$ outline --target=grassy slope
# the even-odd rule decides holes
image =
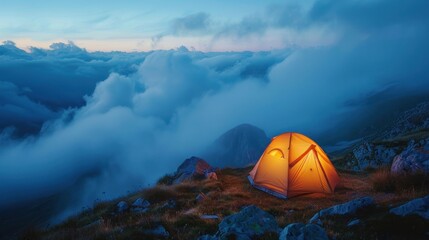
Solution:
[[[255,189],[248,182],[246,177],[251,168],[241,169],[223,169],[218,172],[219,181],[208,180],[189,182],[174,186],[160,185],[111,202],[100,203],[91,210],[83,213],[53,228],[42,231],[28,231],[23,238],[30,239],[152,239],[143,234],[141,229],[161,224],[170,232],[170,239],[194,239],[202,234],[215,234],[219,220],[203,220],[199,216],[203,214],[216,214],[222,218],[240,210],[242,206],[253,204],[273,214],[281,227],[293,222],[307,222],[318,210],[363,196],[372,195],[381,207],[358,213],[358,217],[366,223],[354,228],[347,228],[346,225],[353,217],[332,218],[326,222],[325,227],[331,237],[335,236],[340,239],[369,238],[386,236],[390,238],[401,237],[403,233],[391,230],[397,224],[402,228],[413,229],[417,236],[423,231],[429,229],[429,225],[420,219],[402,219],[386,214],[389,205],[395,205],[428,193],[428,191],[403,191],[399,194],[376,192],[372,190],[371,176],[363,174],[340,172],[341,182],[337,188],[335,194],[323,196],[303,196],[282,200]],[[124,200],[131,204],[137,197],[144,197],[152,203],[150,212],[139,214],[129,212],[114,216],[115,204],[120,200]],[[169,199],[177,199],[177,207],[173,209],[168,209],[160,207]],[[207,197],[204,201],[196,204],[195,197],[200,192],[206,193]],[[276,236],[266,237],[276,239]]]

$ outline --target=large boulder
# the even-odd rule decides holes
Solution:
[[[362,198],[354,199],[354,200],[341,204],[333,206],[329,208],[323,209],[321,210],[312,217],[309,221],[309,223],[320,223],[320,218],[323,217],[331,215],[341,215],[352,214],[356,212],[357,210],[370,206],[374,205],[375,203],[372,197],[364,197]]]
[[[260,157],[264,151],[270,140],[262,129],[249,124],[242,124],[228,131],[222,135],[209,146],[203,155],[210,163],[217,167],[243,167],[256,162]]]
[[[212,239],[229,239],[232,237],[236,239],[240,239],[245,240],[255,239],[259,236],[263,235],[266,233],[278,233],[280,229],[274,217],[270,214],[253,205],[245,207],[239,212],[226,217],[221,222],[218,227],[218,231],[215,236],[211,236]],[[204,236],[204,239],[210,239],[209,236]]]
[[[395,157],[391,167],[391,172],[395,174],[403,174],[414,173],[422,171],[425,172],[429,172],[429,137],[428,139],[422,140],[418,142],[411,141],[406,149],[400,154]]]
[[[418,215],[425,219],[429,220],[429,195],[424,197],[415,199],[408,202],[404,204],[390,210],[390,213],[401,216],[414,215],[412,214]]]
[[[292,223],[287,226],[281,231],[280,235],[279,240],[304,240],[308,239],[315,240],[327,240],[329,239],[324,229],[318,225],[312,224]]]
[[[213,172],[214,168],[209,165],[206,161],[200,158],[196,157],[193,156],[193,157],[186,159],[178,168],[174,176],[172,183],[175,184],[181,183],[185,181],[191,180],[197,178],[205,178],[205,175],[209,172]]]

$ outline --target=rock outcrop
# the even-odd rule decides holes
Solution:
[[[206,161],[200,158],[196,157],[193,156],[193,157],[186,159],[178,168],[175,174],[174,175],[172,182],[174,184],[182,183],[182,182],[191,180],[197,178],[205,178],[207,173],[215,171],[214,170],[214,168],[209,165]]]
[[[390,210],[390,213],[401,216],[414,215],[412,214],[418,215],[425,219],[429,220],[429,195],[424,197],[415,199],[408,202],[404,204]]]
[[[143,213],[147,211],[150,205],[149,201],[145,200],[142,198],[137,198],[133,203],[131,206],[131,211],[135,213]]]
[[[364,197],[362,198],[354,199],[354,200],[341,204],[333,206],[329,208],[323,209],[321,210],[312,217],[309,221],[309,223],[321,223],[320,218],[331,215],[342,215],[351,214],[355,213],[358,209],[361,209],[366,207],[375,205],[375,203],[372,197]]]
[[[399,172],[414,171],[413,168],[429,168],[429,163],[423,159],[427,159],[429,154],[426,150],[422,151],[422,145],[421,141],[429,142],[429,102],[423,102],[415,107],[403,112],[390,124],[386,124],[385,128],[367,137],[345,150],[335,153],[339,158],[336,165],[342,168],[357,171],[363,171],[370,168],[377,168],[385,166],[390,166],[395,162],[392,172]]]
[[[394,157],[398,154],[401,149],[398,147],[385,146],[381,144],[377,145],[366,141],[364,141],[359,145],[358,145],[352,150],[354,159],[356,159],[354,169],[352,170],[364,170],[368,168],[377,168],[382,166],[386,166],[390,165]]]

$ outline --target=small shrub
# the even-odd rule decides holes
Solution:
[[[178,184],[175,188],[176,191],[183,194],[184,193],[196,193],[200,192],[199,188],[200,187],[196,185],[188,182],[186,183]]]
[[[372,182],[373,188],[375,191],[382,192],[394,192],[395,188],[395,182],[394,178],[390,172],[390,169],[386,168],[381,168],[373,174],[372,178]]]

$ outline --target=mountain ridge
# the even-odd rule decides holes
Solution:
[[[267,136],[264,130],[250,124],[244,123],[246,124],[241,124],[227,131],[221,135],[203,152],[202,157],[215,167],[240,167],[255,163],[263,153],[270,140]]]

